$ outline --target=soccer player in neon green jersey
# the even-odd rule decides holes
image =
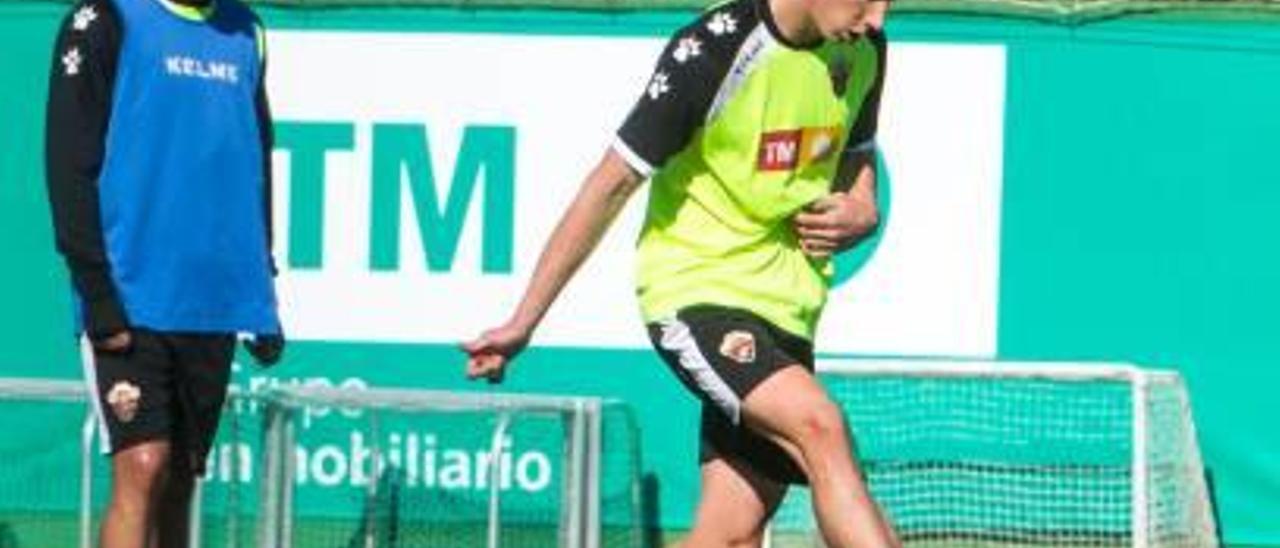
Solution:
[[[537,324],[641,181],[652,179],[646,222],[638,243],[638,296],[655,348],[680,381],[703,401],[700,454],[702,490],[689,546],[756,546],[790,483],[810,484],[818,523],[829,547],[894,547],[900,542],[869,494],[856,462],[842,413],[813,375],[813,334],[826,298],[831,271],[830,254],[858,243],[875,225],[874,133],[885,64],[884,0],[729,0],[677,31],[659,59],[655,73],[603,159],[587,178],[546,245],[522,300],[508,322],[465,344],[468,376],[500,380],[510,360],[526,346]]]

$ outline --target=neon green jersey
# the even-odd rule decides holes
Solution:
[[[638,295],[646,322],[672,317],[680,309],[697,304],[713,304],[749,310],[788,331],[810,340],[825,301],[831,268],[827,261],[810,260],[802,251],[790,220],[799,209],[829,193],[843,153],[872,147],[884,62],[884,36],[877,31],[850,43],[791,44],[776,30],[766,0],[735,0],[712,9],[676,33],[668,45],[645,92],[619,131],[615,149],[638,171],[652,177],[647,216],[638,244]]]

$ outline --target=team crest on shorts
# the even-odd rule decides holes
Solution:
[[[722,355],[732,360],[741,364],[748,364],[754,362],[756,357],[755,339],[751,333],[746,331],[736,330],[726,334],[722,340],[719,351]]]
[[[123,423],[131,422],[136,417],[141,394],[140,388],[133,384],[126,381],[121,381],[114,384],[107,393],[106,400],[116,418]]]

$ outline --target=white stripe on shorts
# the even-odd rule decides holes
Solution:
[[[688,325],[678,319],[672,318],[660,321],[662,334],[660,343],[661,347],[676,354],[683,369],[692,375],[696,383],[706,394],[730,419],[735,426],[740,423],[741,401],[728,385],[716,372],[699,348]]]
[[[110,432],[106,424],[101,402],[100,390],[98,385],[96,372],[97,366],[93,346],[86,335],[82,335],[80,347],[82,364],[85,380],[88,386],[88,395],[94,411],[101,441],[100,450],[102,454],[109,454],[111,450],[111,443]]]

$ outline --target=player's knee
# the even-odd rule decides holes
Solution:
[[[689,547],[702,546],[733,547],[755,547],[760,545],[768,518],[758,515],[746,508],[734,508],[730,510],[722,507],[723,512],[708,512],[706,506],[700,506],[693,530],[685,545]]]
[[[810,405],[800,412],[799,423],[799,439],[795,442],[802,447],[826,446],[843,440],[845,425],[842,410],[836,405],[828,400],[824,400]]]
[[[683,548],[697,548],[705,546],[740,548],[756,548],[762,545],[763,537],[763,527],[746,527],[729,523],[720,522],[712,526],[707,525],[697,526],[683,544]]]
[[[727,545],[733,548],[759,548],[763,542],[763,531],[758,528],[753,528],[752,530],[743,532],[730,538]]]
[[[167,473],[169,466],[169,452],[166,446],[141,445],[130,449],[116,455],[114,462],[114,466],[118,467],[121,479],[135,488],[148,491],[158,484]]]
[[[723,531],[724,535],[722,539],[724,545],[736,548],[754,548],[761,545],[765,524],[764,519],[744,519],[736,520]]]

